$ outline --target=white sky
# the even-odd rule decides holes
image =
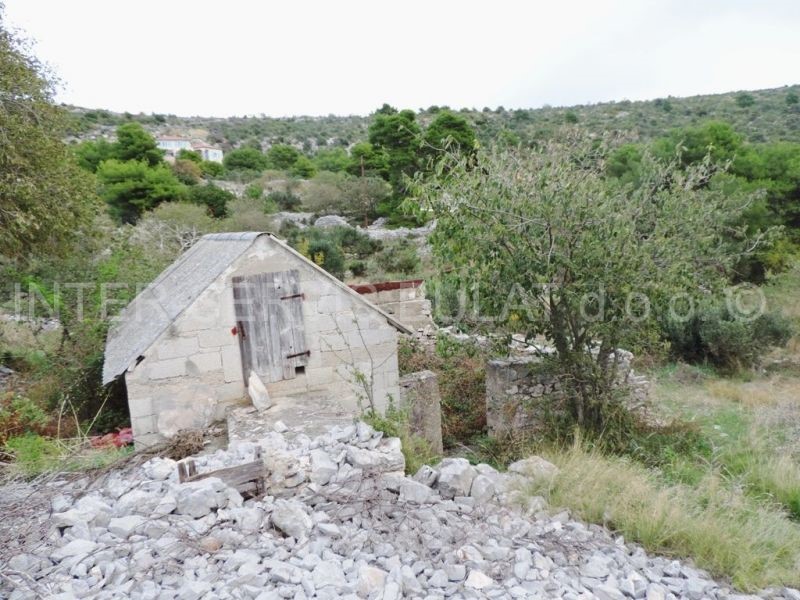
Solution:
[[[5,0],[7,21],[36,41],[35,53],[53,67],[64,83],[59,101],[120,111],[215,116],[253,114],[284,115],[367,114],[385,102],[412,110],[434,104],[461,107],[533,107],[628,99],[632,100],[773,87],[800,82],[800,0],[487,0],[483,2],[439,0],[389,2],[385,0],[264,1],[256,0]]]

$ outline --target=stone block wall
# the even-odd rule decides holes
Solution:
[[[409,411],[411,432],[428,441],[434,451],[441,454],[443,450],[441,415],[441,403],[437,375],[429,370],[425,370],[401,376],[399,384],[400,388],[400,407]]]
[[[228,408],[239,403],[248,403],[240,353],[231,280],[234,275],[248,275],[261,272],[298,269],[304,295],[303,314],[307,345],[311,353],[304,372],[291,379],[265,383],[272,399],[322,393],[335,400],[354,417],[369,406],[370,395],[377,410],[384,411],[389,398],[398,398],[397,330],[378,313],[303,261],[291,255],[268,238],[262,237],[187,308],[150,348],[140,362],[126,373],[130,412],[136,445],[146,445],[173,435],[180,429],[205,427],[224,416]],[[365,376],[368,389],[357,381],[361,373]]]
[[[513,433],[534,434],[540,431],[552,417],[564,410],[561,382],[549,370],[539,357],[526,356],[488,361],[486,371],[486,405],[487,425],[490,436],[501,437]],[[632,354],[619,349],[618,385],[627,391],[626,407],[649,422],[653,420],[648,398],[650,384],[645,377],[635,374],[631,366]]]
[[[350,286],[356,291],[370,301],[383,309],[412,330],[427,332],[435,330],[436,326],[432,318],[432,309],[430,301],[426,297],[422,280],[411,280],[407,281],[397,281],[358,285]]]

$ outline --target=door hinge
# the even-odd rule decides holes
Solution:
[[[298,298],[305,300],[305,294],[303,293],[297,293],[299,294],[295,294],[281,297],[280,299],[283,300]]]
[[[306,350],[306,351],[298,353],[292,354],[286,356],[287,359],[303,356],[310,356],[310,350]]]

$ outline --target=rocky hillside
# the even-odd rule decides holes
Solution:
[[[483,144],[493,140],[530,142],[547,137],[564,124],[579,124],[596,133],[616,131],[644,139],[661,136],[672,129],[715,120],[726,121],[753,142],[786,140],[800,142],[800,84],[780,88],[680,98],[673,97],[633,102],[626,100],[569,107],[549,107],[513,110],[503,108],[461,109],[460,113],[472,123]],[[370,119],[366,116],[301,116],[282,118],[255,116],[222,118],[182,117],[171,115],[120,114],[101,109],[69,107],[75,117],[73,133],[76,137],[87,138],[112,134],[118,125],[128,120],[139,121],[156,134],[177,134],[192,137],[203,137],[228,149],[247,141],[256,141],[264,145],[275,143],[291,143],[311,152],[326,146],[346,146],[365,139]],[[432,106],[418,111],[418,120],[425,126],[442,107]]]
[[[269,474],[267,497],[247,500],[216,478],[178,484],[175,462],[162,457],[100,477],[7,486],[0,495],[3,513],[0,596],[7,598],[176,598],[187,600],[220,598],[294,599],[319,598],[452,598],[689,599],[745,598],[686,563],[650,556],[604,529],[572,520],[567,512],[549,513],[543,499],[519,492],[532,480],[553,477],[556,467],[536,457],[512,464],[507,474],[457,458],[446,459],[436,467],[424,467],[413,477],[403,477],[404,462],[399,442],[362,424],[332,428],[314,440],[278,425],[259,441],[233,443],[231,448],[195,458],[200,473],[250,461],[260,446]],[[788,589],[765,592],[765,597],[799,600],[800,592]]]

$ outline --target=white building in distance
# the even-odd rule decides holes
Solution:
[[[165,158],[170,161],[175,159],[181,150],[195,151],[199,153],[203,160],[213,162],[222,163],[224,154],[220,148],[198,140],[193,141],[185,138],[174,136],[164,136],[156,139],[157,147],[165,151]]]

